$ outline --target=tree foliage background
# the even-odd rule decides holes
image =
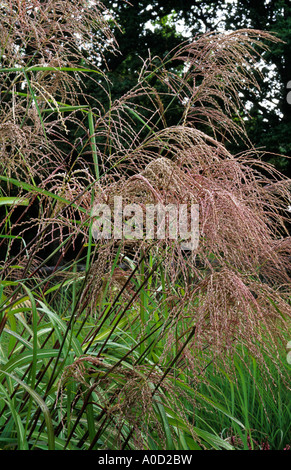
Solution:
[[[246,0],[238,1],[170,0],[166,2],[162,0],[146,0],[129,2],[122,0],[104,0],[104,4],[111,12],[116,19],[117,25],[113,29],[119,45],[120,53],[114,55],[110,53],[103,55],[109,69],[109,77],[112,82],[112,100],[117,99],[129,91],[136,83],[142,62],[149,54],[163,58],[182,41],[200,33],[219,30],[234,30],[244,28],[251,28],[269,31],[278,36],[283,42],[270,45],[270,50],[264,53],[264,58],[270,65],[267,71],[263,70],[265,78],[257,77],[260,85],[260,90],[245,90],[242,100],[245,105],[245,121],[248,135],[254,147],[269,151],[263,158],[271,163],[288,176],[291,169],[290,160],[286,157],[291,155],[290,129],[291,121],[291,105],[287,103],[288,83],[291,79],[290,51],[291,37],[291,6],[287,0]],[[177,124],[181,115],[181,104],[175,103],[168,111],[169,124]],[[238,153],[246,148],[244,142],[238,142],[236,146],[231,148],[232,152]],[[102,100],[99,89],[96,97]],[[102,67],[106,68],[104,60]]]

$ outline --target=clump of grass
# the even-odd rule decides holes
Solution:
[[[0,245],[4,255],[1,264],[0,299],[1,368],[0,443],[1,448],[40,449],[214,449],[255,446],[261,437],[252,431],[265,424],[262,410],[269,408],[259,385],[262,406],[258,417],[254,404],[258,395],[251,395],[254,371],[247,379],[237,358],[247,352],[254,368],[269,378],[282,377],[282,399],[286,389],[281,351],[290,328],[290,239],[285,227],[291,182],[259,159],[259,153],[252,149],[235,157],[228,152],[223,140],[244,136],[243,121],[239,123],[240,89],[258,86],[250,69],[258,58],[257,49],[276,39],[266,32],[242,30],[226,34],[207,34],[182,45],[162,60],[156,57],[145,60],[136,87],[112,104],[106,75],[84,57],[83,45],[97,42],[100,56],[104,47],[116,48],[100,2],[4,2],[1,6],[1,106],[0,147],[2,219]],[[122,196],[125,203],[150,204],[199,204],[200,236],[197,252],[185,253],[179,240],[93,240],[92,206],[99,202],[112,206],[115,196]],[[205,389],[211,363],[229,378],[225,395],[216,397],[217,387]],[[82,86],[85,75],[102,88],[108,103],[94,103]],[[174,102],[180,110],[176,125],[167,126],[167,110]],[[198,411],[201,406],[211,407],[225,432]],[[271,446],[285,446],[285,437],[279,442],[273,434]],[[183,71],[173,72],[171,64],[183,64]],[[280,423],[280,429],[287,433],[286,423]]]
[[[207,372],[208,384],[204,383],[199,391],[201,400],[200,409],[197,413],[197,421],[203,420],[217,431],[221,437],[227,437],[228,441],[237,449],[252,450],[287,450],[290,446],[290,412],[289,397],[290,391],[284,382],[290,373],[290,368],[286,362],[279,374],[270,360],[268,363],[269,373],[261,369],[256,359],[250,355],[248,351],[244,349],[242,355],[234,357],[234,367],[231,373],[226,372],[223,363],[217,370],[210,366]],[[208,401],[218,407],[215,411],[212,406],[208,411],[204,403]],[[220,405],[225,413],[218,410]],[[284,347],[280,353],[285,355]]]

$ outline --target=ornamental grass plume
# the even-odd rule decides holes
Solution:
[[[110,154],[100,154],[100,166],[104,171],[100,178],[101,191],[96,191],[95,203],[104,203],[113,208],[114,196],[122,196],[125,203],[138,204],[144,208],[146,204],[193,203],[199,205],[199,245],[196,252],[186,257],[179,242],[168,239],[154,242],[154,252],[160,254],[173,286],[181,274],[185,283],[185,295],[176,299],[192,317],[196,332],[189,348],[193,351],[208,344],[218,354],[234,349],[240,340],[262,359],[261,347],[268,353],[276,355],[270,345],[282,341],[289,328],[290,314],[290,238],[285,225],[288,218],[287,208],[290,195],[290,180],[262,160],[262,153],[253,148],[235,156],[228,152],[225,141],[241,134],[247,140],[239,112],[241,90],[258,86],[250,65],[254,66],[257,47],[262,47],[261,39],[275,41],[276,39],[265,32],[241,30],[231,33],[220,34],[210,33],[175,51],[168,61],[182,61],[185,65],[183,73],[168,72],[163,62],[156,58],[145,64],[137,88],[112,105],[110,117],[114,122],[109,128],[106,120],[99,124],[96,133],[110,136]],[[182,104],[180,124],[166,127],[167,114],[156,98],[156,89],[151,88],[150,81],[154,77],[164,84],[163,93]],[[156,110],[148,117],[146,105],[138,105],[136,94],[144,93]],[[134,122],[144,124],[137,135],[134,129]],[[145,249],[152,243],[144,238],[139,245]],[[113,175],[106,172],[107,161],[114,167]],[[200,299],[193,308],[194,299]]]
[[[114,21],[102,2],[74,0],[54,1],[38,1],[6,0],[0,4],[1,88],[0,133],[1,161],[7,174],[21,179],[49,175],[55,170],[67,168],[67,163],[71,156],[63,154],[57,142],[69,147],[68,153],[73,147],[71,139],[66,138],[70,125],[82,125],[82,121],[75,118],[76,111],[64,116],[64,107],[80,104],[79,100],[86,101],[83,84],[90,63],[93,75],[99,78],[97,86],[101,86],[100,77],[105,81],[105,76],[91,60],[86,58],[85,50],[91,49],[96,63],[100,64],[105,50],[111,50],[114,54],[117,45],[109,24],[109,18],[112,26]]]

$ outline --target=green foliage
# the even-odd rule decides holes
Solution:
[[[41,295],[28,291],[28,297],[22,298],[20,303],[9,306],[7,297],[3,306],[8,325],[3,329],[1,337],[1,375],[2,379],[1,394],[2,399],[1,418],[1,448],[34,449],[50,448],[63,449],[118,448],[123,445],[127,448],[138,448],[197,449],[202,445],[212,448],[232,448],[215,432],[211,433],[191,424],[192,406],[188,410],[192,393],[188,395],[187,404],[180,399],[179,380],[171,376],[171,368],[165,376],[160,358],[164,353],[166,333],[172,322],[156,321],[151,310],[162,318],[162,313],[154,300],[149,299],[145,313],[149,316],[147,323],[148,328],[141,333],[141,329],[144,319],[140,318],[138,304],[125,310],[117,317],[113,327],[110,314],[114,304],[106,302],[102,305],[103,319],[99,327],[94,318],[77,317],[70,296],[81,295],[83,282],[63,283],[54,286],[54,303],[62,308],[62,313],[54,311],[47,301],[36,300]],[[170,349],[163,359],[166,368],[168,362],[175,363]],[[181,382],[181,392],[184,397],[185,384]],[[36,312],[34,297],[39,305]],[[143,288],[145,296],[148,285]],[[22,307],[28,303],[32,307]]]
[[[271,31],[284,42],[271,45],[270,51],[263,54],[266,62],[264,77],[258,77],[260,88],[255,94],[245,89],[241,97],[244,107],[248,106],[248,113],[244,112],[248,136],[255,147],[264,150],[264,160],[274,164],[276,168],[285,174],[290,176],[290,159],[291,151],[289,135],[291,108],[287,101],[287,84],[291,77],[289,54],[290,48],[291,14],[289,1],[285,0],[277,0],[254,2],[248,0],[237,2],[219,2],[207,1],[192,2],[175,0],[169,1],[142,1],[132,6],[122,1],[106,1],[105,3],[117,20],[121,30],[115,29],[121,54],[113,57],[107,55],[111,79],[113,84],[113,99],[118,98],[128,92],[135,85],[138,78],[137,73],[143,60],[147,57],[150,50],[152,57],[163,57],[183,40],[188,40],[189,36],[193,38],[198,33],[209,31],[250,28]],[[172,106],[169,112],[169,123],[178,124],[180,116],[179,106]],[[243,140],[236,143],[232,142],[227,145],[231,152],[238,153],[246,148]],[[179,20],[185,25],[184,31],[180,28],[178,33],[176,24]],[[268,71],[273,69],[272,78],[267,78]],[[151,23],[151,29],[147,26]]]
[[[217,368],[209,367],[207,374],[209,383],[201,386],[200,392],[204,400],[209,399],[210,402],[219,404],[226,410],[223,414],[218,406],[216,413],[206,413],[201,416],[197,413],[198,423],[202,422],[202,418],[216,430],[221,430],[221,436],[228,437],[228,441],[238,449],[251,450],[282,450],[290,446],[290,420],[291,412],[289,396],[290,392],[286,383],[290,374],[290,367],[286,362],[280,373],[274,370],[272,362],[268,364],[272,375],[266,375],[260,368],[255,358],[249,356],[246,350],[239,356],[235,357],[233,369],[230,373],[226,372],[224,364]]]

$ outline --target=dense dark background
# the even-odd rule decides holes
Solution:
[[[143,59],[147,58],[150,50],[152,56],[163,57],[182,41],[196,34],[212,31],[251,28],[269,31],[277,35],[284,43],[270,44],[270,51],[264,54],[267,65],[264,69],[264,79],[258,78],[261,89],[254,94],[245,89],[243,100],[249,113],[246,123],[247,133],[255,147],[269,152],[263,158],[272,163],[287,176],[291,175],[291,161],[286,157],[291,155],[291,105],[287,101],[287,84],[291,79],[290,51],[291,39],[291,3],[286,0],[241,0],[237,2],[222,1],[160,0],[141,1],[105,0],[104,4],[111,11],[119,26],[114,28],[121,54],[105,56],[109,69],[109,76],[113,86],[111,91],[113,100],[120,97],[135,85]],[[236,154],[245,149],[245,145],[241,142],[229,149]],[[174,124],[178,117],[177,109],[173,108],[170,124]],[[100,91],[87,89],[89,95],[94,95],[101,100]],[[175,28],[179,22],[183,22],[185,30]],[[147,26],[151,22],[151,29]],[[105,63],[101,66],[105,69]],[[271,153],[283,155],[279,156]]]

